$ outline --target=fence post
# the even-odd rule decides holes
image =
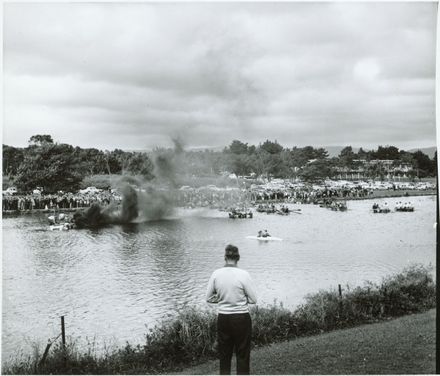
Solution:
[[[42,366],[44,363],[46,359],[50,348],[52,343],[49,340],[47,344],[43,355],[42,358],[39,363],[38,366]]]
[[[65,348],[66,341],[65,340],[65,325],[64,316],[61,316],[61,326],[62,342],[63,348]]]
[[[342,315],[342,291],[341,284],[338,284],[339,300],[339,305],[338,303],[339,309],[339,316],[341,319]]]
[[[66,352],[66,348],[65,329],[65,325],[64,316],[61,316],[61,330],[62,342],[63,356],[64,366],[66,366],[67,360]]]

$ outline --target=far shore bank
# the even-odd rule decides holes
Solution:
[[[347,201],[358,200],[372,200],[376,199],[389,198],[426,196],[437,195],[437,189],[429,189],[421,191],[415,190],[374,190],[371,195],[364,197],[335,198],[335,200],[343,200]],[[2,211],[2,215],[9,215],[41,213],[67,212],[74,212],[78,210],[88,209],[88,205],[83,207],[71,208],[44,209],[22,210],[6,210]],[[254,204],[265,203],[288,203],[295,204],[285,200],[261,200],[263,201],[258,201]]]
[[[350,200],[362,200],[369,199],[392,198],[403,197],[420,196],[424,196],[437,195],[437,189],[429,189],[427,190],[419,190],[421,191],[415,190],[380,190],[374,191],[370,196],[361,198],[350,198]]]

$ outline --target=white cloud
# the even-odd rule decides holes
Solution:
[[[276,138],[286,146],[350,143],[368,147],[388,142],[402,147],[431,146],[435,138],[434,105],[435,43],[436,3],[422,3],[117,3],[7,3],[4,7],[4,143],[23,146],[34,133],[51,133],[55,140],[76,145],[109,148],[139,148],[170,145],[169,135],[180,133],[187,135],[189,146],[208,145],[225,145],[236,138],[253,143]]]

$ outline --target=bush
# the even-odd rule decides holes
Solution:
[[[272,306],[265,308],[257,307],[251,310],[252,322],[252,343],[257,346],[263,345],[274,342],[284,340],[292,336],[295,331],[296,326],[292,314],[292,312],[284,308],[282,304],[278,305],[275,302]]]
[[[397,317],[402,315],[425,311],[436,306],[436,286],[430,273],[430,269],[420,265],[412,265],[397,274],[384,279],[380,285],[366,282],[364,287],[358,287],[351,291],[348,285],[342,297],[335,291],[322,291],[306,297],[306,303],[297,309],[294,314],[299,321],[299,332],[314,333],[371,322],[386,318]]]
[[[432,308],[436,306],[436,286],[428,269],[420,265],[415,265],[406,269],[401,273],[385,279],[379,290],[383,296],[384,314],[391,316],[398,316],[403,314],[419,312]]]

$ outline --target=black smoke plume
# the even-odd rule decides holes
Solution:
[[[82,228],[89,227],[93,228],[105,226],[111,224],[119,224],[130,223],[138,217],[138,200],[137,193],[134,188],[129,185],[124,185],[122,192],[122,203],[120,208],[113,204],[103,207],[96,203],[92,204],[87,210],[80,210],[75,213],[73,217],[73,221],[78,228]]]
[[[78,228],[92,228],[105,226],[111,224],[123,224],[162,219],[172,214],[174,208],[172,193],[176,186],[176,156],[184,151],[181,143],[175,140],[175,151],[168,150],[156,151],[153,157],[155,179],[150,182],[142,181],[131,176],[123,176],[117,184],[118,189],[122,195],[122,200],[121,205],[111,204],[105,207],[95,203],[89,209],[77,211],[73,217],[73,221]]]

